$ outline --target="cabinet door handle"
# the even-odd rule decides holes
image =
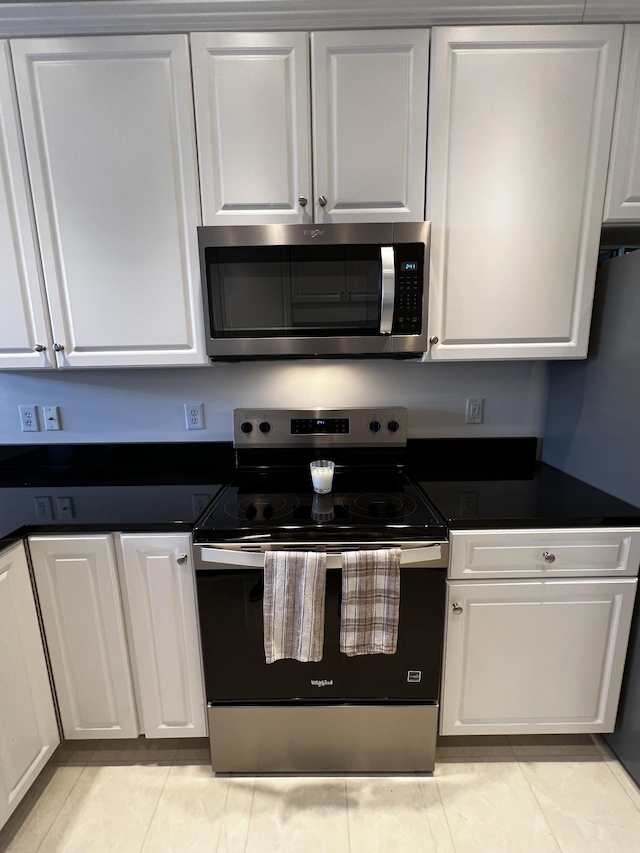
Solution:
[[[185,554],[183,554],[177,557],[177,563],[180,565],[185,565],[188,561],[188,556]]]
[[[34,351],[38,353],[44,352],[46,349],[46,347],[40,344],[36,344],[34,347]]]
[[[300,205],[300,206],[304,207],[307,205],[308,201],[307,197],[301,195],[298,200]]]
[[[555,555],[547,551],[545,551],[542,555],[546,563],[552,563],[556,560]]]
[[[320,196],[318,200],[319,205],[323,207],[327,205],[327,197],[323,196]]]
[[[461,614],[463,611],[463,607],[457,603],[453,603],[453,613],[457,615]]]
[[[64,350],[64,346],[61,344],[57,342],[53,344],[53,348],[55,352],[60,352]]]

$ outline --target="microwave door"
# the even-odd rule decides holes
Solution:
[[[381,295],[380,326],[380,334],[390,335],[392,331],[392,326],[394,310],[395,294],[395,252],[393,246],[383,246],[380,248],[382,276]]]

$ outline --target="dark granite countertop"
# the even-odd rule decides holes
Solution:
[[[640,526],[640,508],[633,506],[535,459],[537,440],[533,438],[511,439],[439,439],[427,441],[410,442],[409,474],[416,480],[451,529],[562,527]]]
[[[16,446],[0,446],[0,547],[26,535],[55,533],[66,534],[108,531],[151,532],[190,531],[208,503],[233,476],[235,461],[231,442],[207,443]],[[406,468],[451,529],[595,526],[640,526],[640,508],[634,507],[535,460],[536,438],[516,439],[456,439],[414,440],[409,442]]]
[[[5,446],[0,448],[0,545],[30,534],[99,532],[104,531],[168,532],[189,531],[206,506],[233,474],[234,455],[231,443],[222,443],[174,444],[69,445],[33,447]]]

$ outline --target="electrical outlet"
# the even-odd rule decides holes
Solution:
[[[211,495],[207,494],[192,494],[192,502],[193,512],[196,517],[199,517],[204,511],[210,502],[211,500]]]
[[[186,427],[187,430],[200,430],[204,428],[204,424],[203,403],[198,403],[196,404],[184,404]]]
[[[468,424],[479,424],[483,422],[484,398],[467,398],[466,403],[466,413],[465,422]]]
[[[478,498],[478,492],[472,491],[463,491],[460,496],[459,507],[459,511],[462,517],[473,517],[477,514]]]
[[[40,431],[40,428],[36,406],[21,405],[19,408],[20,419],[22,431],[26,432],[33,431]]]
[[[61,430],[61,426],[59,414],[59,408],[56,406],[43,406],[43,412],[44,422],[46,430]]]
[[[71,497],[63,497],[61,496],[56,498],[57,511],[59,519],[64,520],[69,520],[74,519],[73,501]]]
[[[35,496],[34,501],[37,521],[53,521],[53,505],[51,496]]]

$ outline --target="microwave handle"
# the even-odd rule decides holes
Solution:
[[[380,324],[380,334],[391,335],[394,310],[395,294],[395,251],[393,246],[382,246],[380,249],[381,256],[382,276],[381,299]]]

